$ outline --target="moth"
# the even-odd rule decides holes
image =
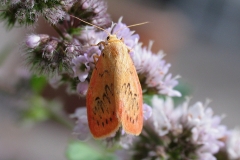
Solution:
[[[92,73],[86,98],[87,113],[89,128],[94,138],[105,138],[115,133],[121,127],[126,133],[134,135],[138,135],[141,133],[143,125],[143,109],[142,90],[136,70],[132,60],[129,53],[130,51],[122,39],[117,38],[115,34],[108,33],[108,36],[106,40],[98,43],[97,45],[103,45],[104,49],[102,50],[101,54],[96,61],[95,68]],[[84,22],[105,31],[105,30],[99,27],[79,19]]]

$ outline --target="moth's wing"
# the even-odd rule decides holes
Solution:
[[[117,72],[116,76],[117,76],[115,80],[117,84],[116,87],[119,91],[117,94],[116,103],[118,107],[118,113],[120,113],[121,114],[117,116],[121,118],[122,126],[126,133],[135,135],[139,135],[141,133],[143,125],[143,121],[142,96],[142,91],[141,87],[135,67],[129,54],[127,51],[123,50],[123,55],[119,60],[117,66],[121,66],[121,69]]]
[[[104,56],[102,54],[99,58],[95,68],[93,71],[92,76],[90,82],[86,100],[87,102],[87,112],[88,118],[89,128],[94,138],[103,138],[109,136],[114,133],[119,129],[120,123],[120,122],[116,115],[116,106],[114,95],[114,90],[113,86],[114,84],[113,79],[113,74],[111,70],[110,69],[111,67]]]

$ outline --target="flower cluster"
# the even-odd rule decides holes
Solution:
[[[200,102],[198,102],[191,106],[188,106],[189,100],[179,106],[175,108],[172,99],[168,98],[164,100],[155,96],[154,96],[152,100],[153,114],[151,118],[147,121],[145,125],[145,129],[142,134],[138,141],[134,147],[135,153],[133,156],[136,159],[154,159],[158,157],[165,159],[187,159],[210,160],[215,160],[214,154],[216,154],[224,146],[224,142],[220,140],[226,136],[226,127],[220,124],[221,120],[221,116],[213,115],[213,112],[211,108],[204,105]],[[143,152],[143,150],[148,150],[148,152]]]
[[[30,64],[32,70],[38,73],[43,73],[49,75],[59,76],[64,73],[67,73],[70,77],[74,77],[77,73],[77,76],[81,82],[85,81],[88,75],[90,68],[88,67],[89,61],[90,52],[92,52],[91,54],[95,54],[97,50],[93,49],[84,47],[87,43],[85,39],[82,38],[81,30],[87,25],[82,23],[77,18],[71,17],[72,13],[73,15],[85,20],[93,20],[97,22],[101,22],[101,27],[108,26],[110,25],[110,18],[106,11],[106,3],[103,1],[97,1],[94,5],[90,5],[94,2],[90,0],[82,0],[78,1],[74,0],[64,0],[66,1],[61,1],[60,6],[54,6],[54,9],[48,7],[51,5],[44,5],[49,8],[41,9],[43,15],[48,21],[54,25],[54,29],[59,33],[59,37],[53,37],[50,35],[36,34],[32,34],[27,37],[26,41],[27,59],[27,63]],[[21,6],[26,6],[27,1],[20,1],[16,4],[21,3]],[[94,33],[97,32],[95,29],[91,29]],[[34,8],[34,0],[32,6]],[[53,3],[56,5],[59,3]],[[74,84],[76,88],[76,84],[74,83]],[[76,67],[79,67],[77,70]],[[78,70],[81,68],[81,71]],[[84,65],[80,64],[84,63]]]
[[[7,25],[12,27],[13,26],[18,22],[19,24],[30,25],[35,23],[38,19],[40,15],[44,17],[54,24],[59,20],[60,20],[64,17],[65,13],[62,8],[61,5],[61,1],[59,0],[44,1],[44,0],[37,2],[33,0],[26,1],[18,0],[7,0],[2,7],[2,9],[5,11],[1,13],[0,17],[3,19],[7,20]],[[54,17],[53,13],[55,13]]]
[[[135,46],[134,49],[135,54],[132,56],[136,68],[139,74],[139,75],[143,80],[140,81],[146,80],[145,81],[146,86],[149,89],[145,92],[153,90],[157,90],[157,93],[162,94],[164,94],[172,97],[176,96],[180,98],[181,94],[179,91],[173,89],[178,83],[177,78],[178,80],[179,76],[172,77],[172,73],[168,73],[168,71],[171,65],[163,60],[164,55],[162,51],[160,51],[156,54],[152,53],[151,50],[152,43],[151,41],[148,48],[144,47],[143,48],[141,43],[140,43]]]
[[[48,22],[54,25],[61,23],[67,23],[62,21],[68,19],[68,13],[86,20],[91,20],[91,22],[99,25],[100,26],[108,26],[110,22],[110,18],[106,11],[106,2],[102,0],[96,2],[92,0],[38,0],[40,1],[32,0],[28,0],[24,1],[20,0],[6,0],[2,2],[2,7],[3,12],[0,14],[0,18],[6,20],[7,25],[11,27],[15,25],[17,21],[20,25],[32,25],[37,21],[40,16],[44,17]],[[77,24],[69,23],[67,24],[74,25],[79,25],[79,21]],[[72,21],[76,22],[73,19]]]

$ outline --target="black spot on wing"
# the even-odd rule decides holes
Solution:
[[[115,104],[112,102],[113,97],[112,99],[113,94],[114,96],[113,84],[106,84],[104,87],[104,92],[103,90],[102,96],[99,96],[94,99],[93,115],[92,120],[94,120],[97,126],[101,127],[105,127],[105,126],[110,124],[114,122],[112,121],[116,119],[115,110],[114,106],[111,105]],[[114,104],[111,104],[112,103]]]
[[[139,112],[138,114],[139,108],[139,94],[133,90],[132,89],[131,83],[123,83],[122,88],[122,90],[126,97],[125,98],[126,101],[128,101],[128,106],[126,106],[124,114],[126,114],[126,117],[125,117],[127,121],[133,124],[137,122],[138,122],[138,116]],[[131,116],[126,113],[126,111],[130,111],[128,112],[132,115]]]
[[[101,73],[99,73],[99,77],[103,77],[105,74],[109,74],[109,71],[107,70],[105,70]]]

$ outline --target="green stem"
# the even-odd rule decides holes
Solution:
[[[65,39],[64,35],[62,33],[59,29],[60,28],[56,27],[56,25],[52,25],[52,26],[59,35],[64,39]]]
[[[74,126],[67,120],[62,117],[64,116],[61,116],[56,113],[52,111],[50,111],[52,119],[61,124],[72,130]]]

